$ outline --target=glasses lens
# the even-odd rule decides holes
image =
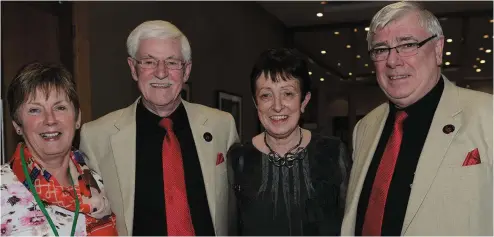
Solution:
[[[414,43],[410,44],[405,44],[398,47],[398,51],[401,57],[402,56],[412,56],[416,54],[417,53],[418,45]]]
[[[158,62],[154,59],[144,59],[139,61],[139,65],[143,68],[148,69],[155,68],[157,66]]]
[[[170,60],[165,60],[165,64],[167,68],[175,70],[181,69],[183,65],[182,61],[173,59],[168,59]]]

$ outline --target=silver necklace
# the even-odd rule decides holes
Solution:
[[[271,148],[267,142],[267,134],[265,130],[264,133],[264,142],[267,147],[268,147],[269,151],[268,156],[268,160],[278,167],[284,166],[289,168],[293,167],[294,163],[294,161],[298,160],[302,160],[305,157],[306,149],[300,146],[301,143],[303,138],[302,130],[299,126],[300,136],[300,138],[298,143],[292,148],[283,156],[282,156]]]

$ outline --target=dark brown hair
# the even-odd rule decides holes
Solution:
[[[54,89],[58,92],[65,92],[69,100],[73,105],[75,109],[75,118],[78,119],[80,106],[75,83],[70,72],[61,64],[49,64],[34,62],[24,66],[19,70],[9,86],[7,93],[7,100],[9,108],[9,112],[14,122],[21,126],[21,122],[17,113],[20,107],[30,99],[35,98],[38,89],[40,89],[44,94],[47,99],[51,91]]]

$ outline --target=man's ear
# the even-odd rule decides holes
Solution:
[[[186,63],[184,70],[183,83],[186,83],[188,81],[190,74],[192,65],[192,61],[190,61]]]
[[[128,57],[127,60],[129,67],[131,71],[132,78],[136,81],[138,81],[137,68],[136,70],[137,63],[134,58]]]
[[[304,113],[306,107],[311,98],[311,94],[312,93],[308,92],[307,93],[305,96],[304,100],[302,101],[301,108],[301,112]]]
[[[436,63],[438,66],[442,65],[443,60],[443,56],[444,40],[444,36],[441,36],[440,38],[435,41],[435,47]]]

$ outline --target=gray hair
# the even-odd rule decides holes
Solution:
[[[399,2],[387,5],[374,15],[369,28],[367,35],[368,49],[371,49],[373,37],[377,30],[384,27],[393,21],[397,20],[409,13],[414,12],[418,13],[420,25],[430,33],[433,35],[443,36],[443,32],[440,24],[438,20],[430,11],[426,10],[423,6],[415,2],[405,1],[403,2]]]
[[[127,49],[129,56],[133,57],[135,58],[139,45],[140,41],[144,39],[156,38],[161,39],[179,39],[181,42],[181,51],[185,61],[190,63],[191,59],[191,48],[188,40],[186,36],[174,25],[169,22],[160,20],[154,20],[152,21],[147,21],[142,23],[133,30],[130,34],[127,39]]]

